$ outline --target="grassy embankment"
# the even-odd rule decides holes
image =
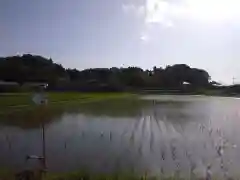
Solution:
[[[152,176],[147,174],[143,175],[138,175],[135,173],[131,172],[107,174],[94,174],[82,171],[78,171],[80,172],[64,173],[46,173],[46,174],[42,176],[37,172],[33,172],[34,174],[32,180],[36,179],[41,180],[185,180],[190,178],[186,178],[185,178],[177,176],[178,175],[166,176]],[[16,174],[10,171],[6,171],[0,170],[0,179],[3,180],[14,180],[16,176]],[[191,180],[197,180],[204,179],[206,178],[201,178],[194,176],[195,177],[191,177]],[[217,180],[218,178],[213,177],[212,180]]]
[[[139,175],[135,173],[131,172],[126,172],[107,174],[97,174],[81,171],[77,171],[79,172],[65,173],[53,173],[47,172],[44,176],[43,174],[39,176],[39,172],[32,172],[35,174],[31,180],[36,180],[34,179],[41,180],[198,180],[209,179],[206,177],[202,177],[194,175],[186,177],[185,178],[179,175],[175,174],[176,175],[173,174],[168,176],[160,175],[152,176],[146,173],[143,175]],[[2,171],[3,173],[1,174],[1,169],[0,172],[0,179],[3,180],[14,180],[16,176],[17,175],[10,171]],[[216,176],[212,176],[211,179],[214,180],[218,180],[223,178]],[[238,178],[229,178],[233,180],[236,179],[240,179]]]
[[[163,177],[144,175],[140,176],[136,174],[132,173],[122,173],[118,174],[118,173],[106,175],[107,174],[96,174],[82,173],[76,172],[78,173],[69,173],[60,175],[52,174],[46,175],[46,177],[42,179],[45,180],[76,180],[80,179],[85,180],[184,180],[183,178],[177,177],[171,176],[173,177]]]
[[[49,92],[51,93],[47,93],[48,101],[48,105],[56,105],[70,103],[82,103],[98,101],[113,98],[124,98],[133,96],[132,94],[126,93],[85,93],[67,92],[61,93],[53,92]],[[33,94],[29,93],[6,93],[4,94],[0,94],[0,113],[2,113],[5,111],[9,110],[27,108],[34,107],[35,105],[32,100],[32,98]]]

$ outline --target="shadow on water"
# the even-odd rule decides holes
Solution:
[[[143,111],[148,112],[150,116],[152,114],[157,115],[157,118],[161,119],[168,118],[168,120],[172,120],[177,122],[182,119],[184,120],[191,119],[190,114],[188,115],[181,111],[181,109],[185,109],[190,105],[186,102],[162,101],[163,102],[155,101],[141,101],[134,99],[129,100],[123,99],[125,100],[114,100],[102,101],[93,103],[79,104],[72,104],[67,106],[47,107],[36,107],[32,109],[14,112],[15,111],[4,114],[1,114],[0,117],[1,118],[0,123],[1,126],[13,126],[25,129],[39,128],[43,122],[46,124],[60,120],[62,116],[67,114],[72,115],[76,115],[81,114],[87,116],[103,117],[120,118],[132,118],[139,117]],[[177,111],[173,110],[177,108]]]
[[[236,138],[238,134],[236,130],[239,125],[234,119],[238,118],[231,108],[223,111],[223,104],[222,100],[208,99],[191,100],[191,98],[182,100],[166,99],[151,98],[146,100],[127,99],[121,100],[111,100],[85,104],[43,108],[36,108],[31,110],[7,114],[1,117],[0,126],[0,166],[16,168],[28,166],[32,167],[34,164],[26,164],[25,160],[26,154],[41,154],[41,134],[40,127],[44,121],[46,128],[46,147],[47,165],[50,171],[70,171],[85,168],[92,170],[92,171],[109,172],[129,170],[133,172],[160,174],[163,175],[170,174],[183,175],[187,174],[192,176],[200,174],[206,176],[210,171],[214,173],[223,172],[221,176],[227,176],[226,173],[237,173],[235,166],[239,163],[240,157],[233,148],[234,143],[239,143]],[[223,115],[227,112],[232,115],[230,118],[232,127],[229,130],[230,124],[226,124]],[[237,103],[228,101],[229,105]],[[234,161],[229,163],[229,159]],[[233,137],[231,133],[235,133]]]
[[[141,113],[141,109],[151,103],[149,102],[139,101],[134,99],[128,100],[124,100],[114,100],[102,101],[93,103],[79,104],[71,104],[67,106],[65,105],[58,106],[38,107],[31,109],[21,111],[11,112],[4,114],[0,114],[0,126],[12,126],[22,128],[24,129],[39,128],[44,121],[46,125],[59,120],[65,115],[71,115],[71,116],[80,114],[88,116],[94,116],[99,117],[103,116],[115,118],[114,117],[122,118],[120,117],[135,117]]]

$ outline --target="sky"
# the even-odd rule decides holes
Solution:
[[[90,68],[94,68],[138,66],[148,70],[154,66],[161,67],[174,64],[187,64],[192,67],[206,69],[213,79],[225,84],[231,84],[234,77],[236,82],[240,82],[240,10],[240,0],[0,0],[0,56],[8,56],[28,53],[51,57],[55,62],[60,63],[65,67],[81,69]]]

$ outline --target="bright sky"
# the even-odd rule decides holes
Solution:
[[[26,53],[32,53],[54,58],[53,60],[63,64],[65,67],[69,67],[81,69],[95,67],[129,66],[130,65],[139,66],[145,69],[155,66],[165,66],[169,64],[184,63],[194,67],[206,69],[214,79],[226,83],[231,83],[234,76],[240,83],[240,53],[239,49],[240,45],[240,0],[50,0],[1,0],[0,5],[0,56],[5,56]]]

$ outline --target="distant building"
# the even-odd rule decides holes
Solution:
[[[17,82],[3,81],[0,80],[0,92],[15,92],[19,91],[20,87],[20,86]]]
[[[20,85],[16,82],[6,81],[1,81],[0,79],[0,86],[18,86]]]
[[[191,83],[183,81],[185,82],[181,83],[184,85],[191,85]]]
[[[44,83],[32,82],[27,82],[23,84],[23,87],[34,88],[40,87],[46,89],[48,87],[48,83]]]
[[[21,86],[19,83],[11,81],[4,81],[0,80],[0,92],[11,92],[15,91],[13,92],[22,91],[30,91],[40,89],[46,89],[48,87],[48,83],[34,82],[29,82],[23,83]]]

